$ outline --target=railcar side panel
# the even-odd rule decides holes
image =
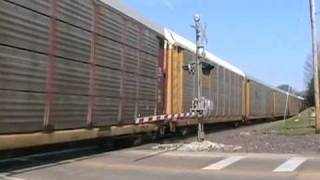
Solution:
[[[213,122],[234,121],[242,119],[242,97],[243,89],[242,85],[243,77],[242,77],[231,71],[222,66],[215,64],[215,68],[211,71],[210,75],[202,75],[201,79],[202,81],[202,96],[212,101],[213,105],[213,109],[210,113],[210,116],[207,121],[209,122]],[[173,74],[172,78],[172,92],[176,92],[171,95],[175,103],[171,104],[177,108],[173,112],[189,112],[191,107],[192,101],[197,93],[197,86],[196,82],[197,76],[197,72],[193,75],[187,71],[183,71],[181,75],[180,70],[182,70],[182,66],[194,62],[194,54],[186,49],[180,50],[183,51],[183,61],[175,55],[177,52],[178,48],[173,48],[172,63],[174,67],[174,72],[170,72]],[[179,92],[183,94],[183,98],[179,98]],[[178,90],[182,83],[183,90]],[[182,108],[178,108],[181,106],[180,101],[182,104]]]
[[[280,117],[284,116],[285,111],[286,107],[286,101],[287,97],[286,94],[283,93],[278,91],[274,91],[274,114],[273,112],[274,117]],[[288,113],[288,108],[287,111]]]
[[[288,106],[289,110],[289,115],[292,116],[298,114],[301,110],[301,105],[302,107],[301,100],[293,96],[290,96],[289,99],[289,103],[288,101],[289,107]]]
[[[196,88],[194,88],[196,81],[195,81],[196,76],[191,74],[188,72],[184,70],[183,73],[183,80],[184,78],[183,85],[183,107],[182,111],[185,112],[189,112],[191,108],[193,97],[195,97],[196,93]],[[194,62],[194,58],[195,58],[194,54],[189,51],[185,50],[183,52],[184,55],[182,56],[184,57],[182,66],[183,65],[186,65],[191,63]]]
[[[106,4],[89,0],[80,1],[64,0],[55,1],[45,0],[10,0],[8,1],[0,1],[0,71],[2,75],[0,79],[1,92],[0,125],[0,133],[20,133],[47,130],[53,130],[70,129],[116,125],[133,124],[136,117],[163,114],[163,87],[162,83],[163,39],[162,35],[149,28]]]
[[[175,47],[174,49],[172,63],[173,67],[172,72],[173,79],[172,80],[172,112],[175,113],[179,112],[183,112],[183,102],[184,104],[183,97],[183,80],[184,82],[183,70],[182,65],[183,67],[183,52],[181,48]]]
[[[250,80],[246,82],[249,83],[247,95],[248,100],[247,103],[248,103],[247,116],[248,119],[267,118],[272,118],[273,114],[273,90],[270,88],[258,82],[251,80]]]

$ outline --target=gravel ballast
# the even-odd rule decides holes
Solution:
[[[198,144],[196,134],[189,137],[171,138],[165,140],[159,144],[144,145],[143,148],[158,150],[183,151],[192,151],[227,152],[263,153],[292,153],[297,154],[320,155],[320,135],[315,134],[305,135],[282,135],[274,132],[269,128],[279,123],[283,123],[280,121],[275,122],[270,122],[239,127],[240,128],[228,128],[221,130],[206,131],[206,141]]]

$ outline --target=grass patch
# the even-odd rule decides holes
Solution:
[[[300,135],[315,134],[315,118],[313,117],[314,113],[314,108],[312,107],[305,110],[297,115],[290,118],[285,121],[280,121],[274,124],[274,126],[267,131],[278,134],[291,135]]]

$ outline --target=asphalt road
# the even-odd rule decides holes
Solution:
[[[309,157],[292,154],[251,154],[239,153],[235,154],[229,153],[211,153],[175,152],[151,151],[134,148],[127,149],[84,156],[77,158],[72,158],[67,160],[51,161],[52,154],[43,154],[14,159],[12,163],[18,165],[21,163],[30,164],[34,163],[36,165],[27,166],[24,168],[17,168],[9,169],[0,173],[0,179],[9,180],[86,180],[90,179],[99,180],[148,180],[175,180],[179,179],[188,180],[230,180],[258,180],[268,180],[272,179],[289,180],[300,180],[304,179],[313,180],[320,180],[320,157]],[[64,151],[63,153],[57,152],[53,157],[65,156]],[[0,161],[0,163],[9,163],[6,161]],[[68,153],[76,153],[76,151],[71,151]]]

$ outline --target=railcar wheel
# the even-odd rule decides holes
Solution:
[[[240,123],[241,122],[237,121],[233,123],[233,127],[235,128],[238,128],[240,125]]]
[[[165,137],[166,131],[166,130],[165,126],[163,126],[159,128],[158,133],[158,137],[161,138]]]
[[[189,128],[181,128],[180,131],[179,131],[182,136],[186,136],[189,132]]]
[[[139,135],[139,136],[134,137],[132,144],[133,146],[137,146],[142,144],[143,138],[142,140],[142,136]]]
[[[152,142],[153,141],[154,141],[158,139],[158,133],[155,131],[151,131],[153,132],[148,133],[148,135]]]

